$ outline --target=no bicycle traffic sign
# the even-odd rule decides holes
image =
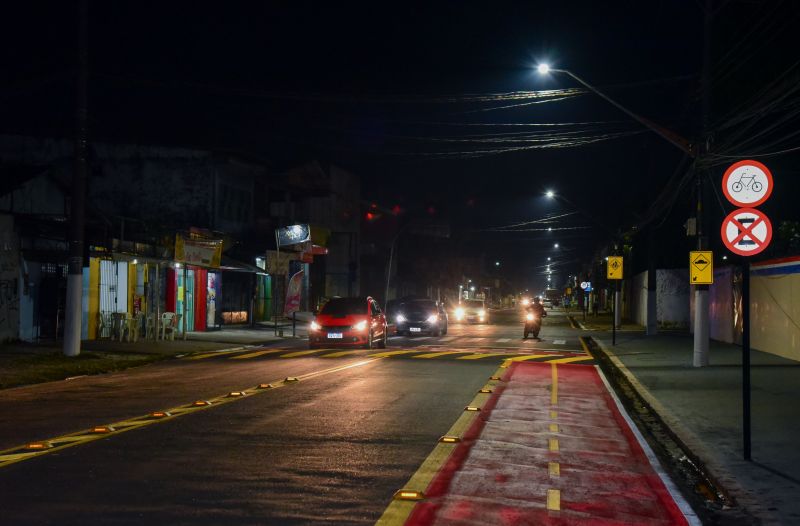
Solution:
[[[740,208],[730,213],[722,223],[721,234],[722,239],[727,248],[738,255],[747,256],[753,256],[763,251],[771,241],[772,235],[772,225],[764,213],[752,208]]]

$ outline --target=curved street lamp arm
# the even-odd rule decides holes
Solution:
[[[550,71],[563,73],[571,77],[582,85],[608,102],[647,128],[656,133],[688,155],[692,157],[696,157],[696,150],[694,145],[687,140],[671,131],[629,110],[609,97],[599,90],[568,70],[562,69],[550,69]]]

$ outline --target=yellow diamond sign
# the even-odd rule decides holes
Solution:
[[[709,251],[692,251],[689,258],[690,278],[691,284],[699,285],[701,284],[708,285],[713,284],[713,252]]]
[[[623,280],[623,256],[608,256],[607,275],[607,279],[612,280]]]

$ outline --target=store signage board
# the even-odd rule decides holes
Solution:
[[[306,242],[310,240],[310,227],[306,224],[298,224],[276,229],[276,236],[279,247],[294,245]]]
[[[692,251],[689,258],[690,278],[690,283],[697,285],[709,285],[713,284],[714,273],[713,272],[713,252],[709,251]]]
[[[607,275],[607,279],[612,280],[623,280],[623,256],[608,256]]]
[[[772,225],[764,213],[752,208],[740,208],[730,213],[722,223],[721,236],[725,245],[731,252],[743,256],[752,256],[758,254],[768,247],[772,237]]]
[[[764,164],[753,160],[744,160],[733,164],[726,171],[723,176],[722,185],[723,192],[728,200],[737,207],[752,208],[764,203],[770,196],[774,187],[772,174]]]

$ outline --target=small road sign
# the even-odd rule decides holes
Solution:
[[[608,259],[607,275],[607,279],[614,280],[619,280],[623,279],[623,256],[609,256]]]
[[[722,188],[726,197],[732,204],[742,207],[755,207],[765,202],[771,194],[774,186],[771,172],[764,164],[753,160],[744,160],[733,164],[725,172],[722,182]]]
[[[690,264],[690,283],[695,285],[706,284],[708,285],[713,284],[713,253],[710,251],[692,251],[689,258]]]
[[[730,213],[722,223],[721,234],[722,239],[727,248],[736,254],[744,256],[753,256],[763,251],[770,243],[772,236],[772,225],[764,213],[752,208],[740,208]]]

